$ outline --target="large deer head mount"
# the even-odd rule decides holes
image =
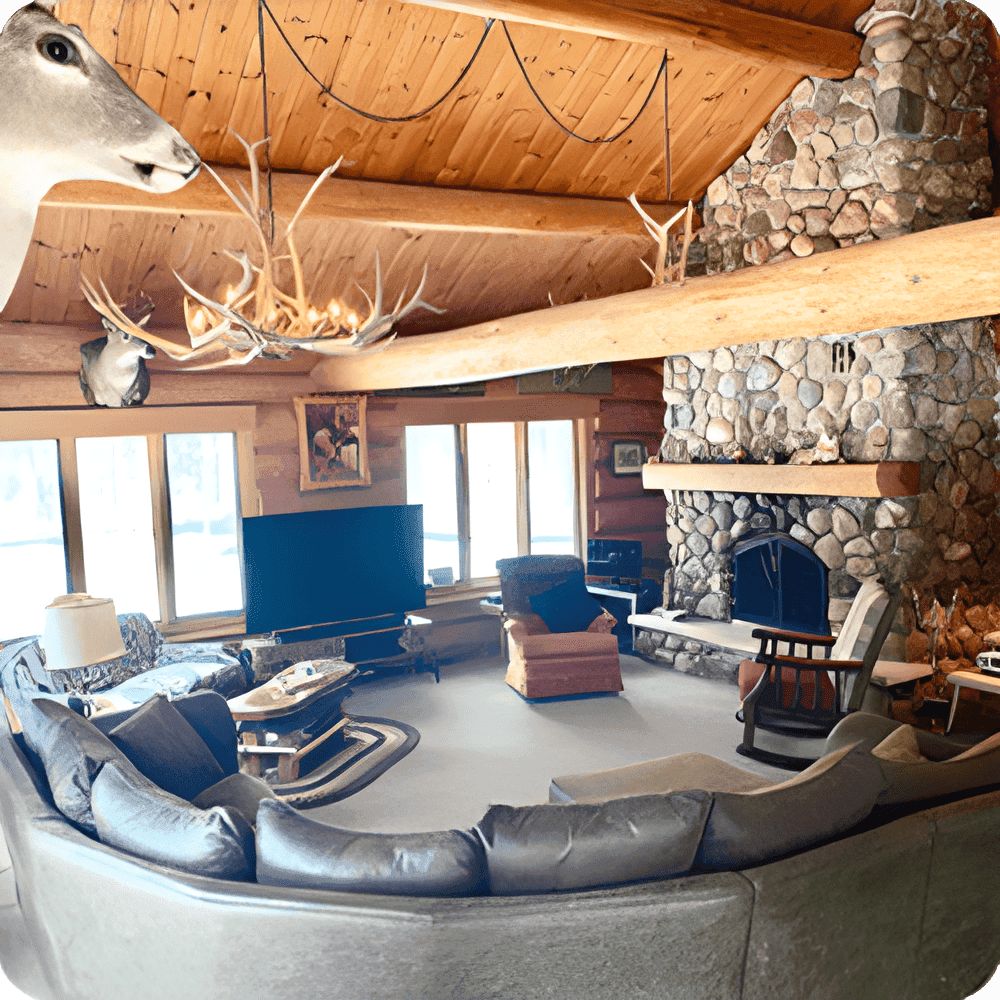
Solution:
[[[42,4],[15,5],[8,0],[0,0],[0,91],[4,98],[0,105],[0,226],[4,238],[0,258],[0,307],[7,302],[19,274],[30,240],[40,201],[54,183],[70,180],[103,180],[160,193],[177,190],[199,171],[200,157],[181,135],[141,100],[90,45],[78,29],[61,24]]]

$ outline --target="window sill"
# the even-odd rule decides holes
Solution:
[[[156,627],[167,643],[194,642],[245,635],[246,624],[244,615],[237,616],[207,616],[189,619],[180,619],[167,623],[157,622]]]
[[[500,590],[499,576],[486,578],[481,578],[448,586],[441,586],[428,588],[425,593],[425,600],[427,607],[463,599],[483,598]]]

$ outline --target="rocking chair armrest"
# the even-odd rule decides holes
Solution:
[[[754,628],[751,634],[754,639],[768,639],[806,644],[833,646],[836,642],[836,637],[827,635],[805,633],[788,630],[766,627]]]
[[[786,667],[792,669],[820,671],[835,671],[844,672],[860,670],[864,665],[862,660],[837,660],[779,655],[768,657],[767,662],[770,667]]]

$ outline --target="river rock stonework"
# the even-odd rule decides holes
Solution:
[[[990,214],[992,167],[988,149],[987,118],[990,60],[987,43],[988,18],[969,3],[928,0],[880,0],[855,25],[866,38],[855,77],[840,82],[809,77],[801,82],[758,134],[750,150],[709,187],[702,209],[708,274],[789,259]]]
[[[664,365],[665,432],[660,451],[661,462],[731,462],[733,489],[727,492],[677,491],[668,494],[667,531],[671,564],[664,582],[664,606],[719,620],[729,620],[732,554],[739,542],[767,533],[786,533],[815,553],[828,569],[830,622],[842,621],[861,582],[876,574],[889,585],[909,584],[925,599],[951,606],[959,593],[964,606],[986,606],[1000,599],[1000,524],[997,514],[997,401],[1000,384],[990,321],[972,320],[887,330],[852,337],[771,341],[667,358]],[[920,495],[895,499],[780,495],[740,492],[739,483],[747,464],[787,461],[796,451],[813,455],[824,436],[847,462],[910,461],[920,465]],[[662,637],[643,636],[639,647],[662,660],[690,650],[670,649]],[[907,603],[901,619],[907,632],[916,628],[914,610]]]

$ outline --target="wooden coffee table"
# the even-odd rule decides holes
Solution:
[[[228,701],[229,709],[239,726],[241,769],[256,776],[277,758],[278,780],[282,783],[297,780],[302,760],[340,732],[349,720],[340,713],[340,703],[335,696],[338,689],[344,689],[340,701],[346,693],[348,681],[359,674],[355,666],[342,660],[311,660],[293,665],[259,687]],[[267,732],[278,730],[277,742],[266,743]],[[329,708],[318,703],[331,695]]]
[[[977,672],[962,670],[958,670],[947,675],[947,681],[953,685],[954,690],[945,732],[949,732],[952,725],[959,698],[960,688],[964,687],[996,694],[1000,694],[1000,678]]]

